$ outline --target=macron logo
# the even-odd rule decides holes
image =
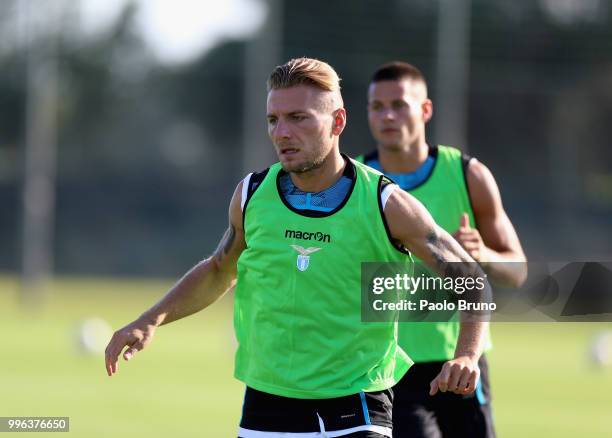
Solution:
[[[332,237],[328,234],[325,234],[321,232],[313,232],[290,230],[285,230],[285,238],[293,239],[291,238],[306,240],[314,240],[320,242],[330,242]]]

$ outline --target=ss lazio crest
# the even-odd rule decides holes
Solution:
[[[308,268],[310,259],[309,254],[311,254],[322,249],[317,247],[310,247],[306,249],[298,245],[291,245],[292,248],[296,250],[299,254],[297,257],[297,261],[296,263],[297,267],[300,271],[304,271]]]

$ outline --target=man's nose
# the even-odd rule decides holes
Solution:
[[[393,110],[389,108],[388,108],[381,110],[381,116],[383,120],[391,120],[395,119],[395,114]]]
[[[272,131],[272,134],[274,138],[282,139],[286,139],[291,137],[291,132],[289,128],[288,124],[281,120],[278,120]]]

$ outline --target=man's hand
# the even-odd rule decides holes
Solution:
[[[444,392],[448,391],[462,395],[469,394],[474,392],[480,375],[480,371],[476,360],[469,356],[460,356],[452,360],[445,362],[441,371],[430,384],[430,395],[435,395],[439,391]]]
[[[457,231],[455,231],[452,235],[457,241],[475,261],[479,262],[483,260],[483,256],[486,249],[484,242],[478,230],[470,227],[469,218],[467,213],[463,213],[460,220],[460,225]]]
[[[151,341],[156,330],[156,326],[139,319],[116,331],[113,335],[105,351],[105,361],[107,373],[111,377],[118,369],[118,358],[126,346],[128,348],[123,352],[123,356],[126,361],[130,360],[134,354],[147,346]]]

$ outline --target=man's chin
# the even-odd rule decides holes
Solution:
[[[405,149],[401,144],[394,142],[379,142],[379,147],[390,152],[394,152],[403,150]]]
[[[309,166],[307,164],[303,163],[297,163],[293,162],[289,163],[285,163],[281,162],[282,167],[285,172],[290,173],[301,173],[305,172],[309,170]]]
[[[315,163],[302,161],[293,161],[285,162],[281,161],[281,165],[284,171],[288,173],[304,173],[309,171],[317,167]]]

